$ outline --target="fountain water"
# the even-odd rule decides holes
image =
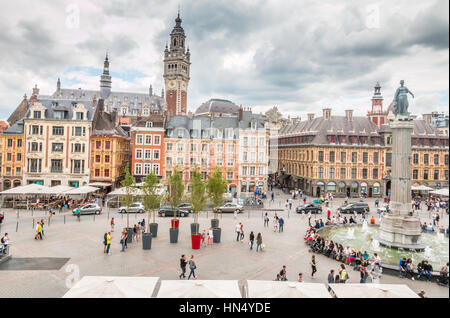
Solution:
[[[378,251],[380,250],[379,246],[380,248],[380,244],[378,240],[374,239],[373,238],[371,245],[371,246],[374,251]]]
[[[428,259],[432,256],[432,251],[430,247],[428,246],[426,246],[424,252],[424,257]]]
[[[444,240],[444,233],[439,233],[441,232],[437,233],[437,237],[438,241],[443,242]]]
[[[354,229],[352,228],[348,228],[347,234],[347,238],[351,239],[354,238]]]
[[[362,226],[362,230],[365,232],[369,231],[368,230],[368,225],[366,220],[364,220]]]

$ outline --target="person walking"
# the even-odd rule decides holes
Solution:
[[[265,226],[269,227],[269,219],[267,211],[264,216],[264,227],[267,227]]]
[[[111,228],[111,232],[113,232],[114,231],[115,221],[114,217],[112,217],[110,223]]]
[[[278,221],[279,227],[279,233],[283,232],[284,224],[284,220],[281,216]]]
[[[236,240],[238,242],[240,238],[241,233],[240,235],[241,227],[241,223],[238,223],[236,226],[236,235],[237,233]]]
[[[186,278],[186,267],[188,262],[184,254],[182,254],[180,260],[180,267],[182,272],[181,273],[179,276],[180,280],[182,278]]]
[[[76,209],[77,221],[79,221],[80,223],[80,219],[81,211],[79,206],[78,205]]]
[[[273,228],[274,232],[277,232],[278,226],[278,216],[275,214],[273,221]]]
[[[310,262],[310,263],[312,270],[312,272],[311,277],[313,278],[315,273],[317,272],[317,268],[316,267],[317,265],[314,253]]]
[[[104,253],[106,253],[107,243],[107,235],[109,234],[105,233],[104,232],[104,237],[103,241],[104,247]]]
[[[293,201],[291,197],[288,202],[289,208],[289,210],[292,210]]]
[[[207,231],[203,230],[201,236],[201,238],[202,246],[206,246],[207,245],[206,240],[206,232]]]
[[[243,242],[244,236],[244,228],[243,224],[241,224],[240,231],[240,241]]]
[[[258,252],[258,249],[262,250],[262,237],[261,233],[258,233],[257,236],[256,241],[257,245],[256,248],[256,252]]]
[[[111,231],[110,233],[109,231],[106,237],[106,254],[109,255],[110,253],[111,239],[112,239],[111,235]]]
[[[346,282],[349,278],[349,276],[347,272],[344,264],[341,264],[341,268],[339,272],[340,276],[340,283],[346,283]]]
[[[188,263],[189,264],[190,272],[189,277],[188,275],[188,280],[190,280],[191,276],[193,276],[195,280],[196,279],[195,270],[197,268],[195,263],[194,260],[194,255],[191,255],[191,257]]]
[[[208,245],[213,245],[213,228],[211,227],[209,228],[208,237]]]
[[[125,250],[127,237],[128,235],[127,236],[127,231],[128,230],[124,229],[121,235],[121,239],[120,242],[122,246],[122,247],[121,251],[124,252]]]
[[[271,202],[274,202],[274,192],[272,192],[271,195]]]
[[[328,280],[327,278],[328,284],[334,284],[335,282],[335,278],[334,271],[335,270],[331,269],[329,274],[328,275]],[[329,289],[330,291],[330,288]]]
[[[45,236],[44,233],[44,221],[42,218],[40,224],[41,222],[41,233],[42,237]]]
[[[249,240],[250,250],[252,250],[254,243],[255,236],[252,230],[249,236]]]
[[[3,246],[2,247],[2,253],[7,255],[8,253],[8,247],[10,240],[8,233],[5,233],[3,237],[2,237],[0,241]]]
[[[311,217],[312,215],[310,210],[308,213],[308,225],[311,226]]]
[[[38,221],[36,227],[36,231],[35,240],[40,239],[42,240],[41,227],[40,221]]]

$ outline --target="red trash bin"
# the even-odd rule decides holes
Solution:
[[[173,218],[171,221],[171,227],[175,229],[178,228],[179,228],[179,219],[174,220]]]
[[[192,249],[196,250],[201,248],[201,234],[193,234],[191,235],[192,243]]]

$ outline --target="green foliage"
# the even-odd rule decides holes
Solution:
[[[194,215],[194,223],[198,223],[198,214],[205,209],[206,203],[206,183],[202,180],[202,176],[197,167],[196,169],[192,172],[191,181],[191,188],[192,188],[190,197],[190,201]]]
[[[153,223],[155,223],[155,211],[159,208],[162,197],[159,193],[159,180],[156,174],[153,171],[145,177],[144,183],[142,187],[143,197],[143,204],[147,211],[153,212]],[[150,226],[150,222],[148,222],[148,227]]]
[[[168,181],[168,202],[170,206],[175,209],[181,204],[182,199],[184,192],[185,186],[183,182],[183,176],[182,171],[178,170],[178,167],[175,167]],[[176,212],[174,215],[174,219],[176,219]]]
[[[222,171],[217,166],[213,172],[211,176],[208,177],[207,185],[207,189],[208,195],[213,205],[214,213],[217,218],[217,214],[216,212],[218,207],[220,207],[223,202],[223,198],[227,188],[227,182],[223,175]]]
[[[125,188],[126,193],[123,199],[124,204],[127,208],[127,228],[129,228],[129,218],[128,211],[130,206],[135,202],[136,196],[136,183],[135,178],[131,175],[129,166],[128,162],[125,168],[125,175],[124,180],[121,181],[121,186]]]

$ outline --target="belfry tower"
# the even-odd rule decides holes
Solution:
[[[176,24],[170,35],[170,45],[166,45],[164,53],[164,73],[166,106],[169,112],[173,115],[185,115],[187,112],[187,93],[190,76],[190,55],[189,48],[186,49],[186,36],[181,25],[182,21],[179,12],[175,21]]]

